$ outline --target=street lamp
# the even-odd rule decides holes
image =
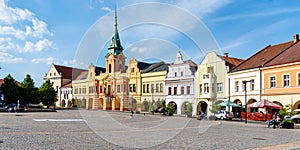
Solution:
[[[245,124],[247,124],[247,90],[246,86],[247,84],[245,83],[250,82],[252,81],[243,81],[244,88],[245,94],[245,114],[246,112],[245,119]]]

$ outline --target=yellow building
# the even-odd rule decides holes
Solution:
[[[262,98],[270,100],[270,101],[278,103],[284,106],[291,104],[293,109],[300,109],[300,49],[299,35],[295,35],[294,40],[292,46],[287,48],[280,54],[266,64],[262,68],[263,91]]]
[[[141,111],[146,112],[148,111],[149,105],[152,100],[154,105],[154,110],[158,108],[161,104],[161,100],[165,100],[166,96],[165,91],[165,81],[167,73],[168,67],[168,65],[163,62],[158,62],[160,63],[155,63],[150,66],[146,69],[143,70],[141,75],[142,77],[142,92],[141,101],[142,99],[141,106]]]
[[[111,42],[110,46],[109,46],[107,55],[105,56],[106,62],[106,69],[105,73],[102,73],[94,78],[97,80],[97,91],[99,94],[99,100],[94,99],[93,105],[93,109],[98,109],[99,106],[102,106],[103,110],[111,109],[112,110],[119,110],[121,111],[129,109],[128,104],[128,79],[126,76],[126,70],[125,61],[126,57],[123,54],[123,48],[119,36],[117,26],[117,16],[115,11],[115,27],[113,36]]]

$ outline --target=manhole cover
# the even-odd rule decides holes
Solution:
[[[261,138],[252,138],[255,140],[265,140],[267,139]]]

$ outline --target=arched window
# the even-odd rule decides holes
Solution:
[[[111,64],[109,64],[109,73],[111,73]]]

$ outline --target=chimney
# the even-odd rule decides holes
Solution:
[[[224,53],[225,57],[228,57],[229,53]]]
[[[298,42],[299,40],[299,36],[300,35],[296,34],[294,36],[294,43]]]

